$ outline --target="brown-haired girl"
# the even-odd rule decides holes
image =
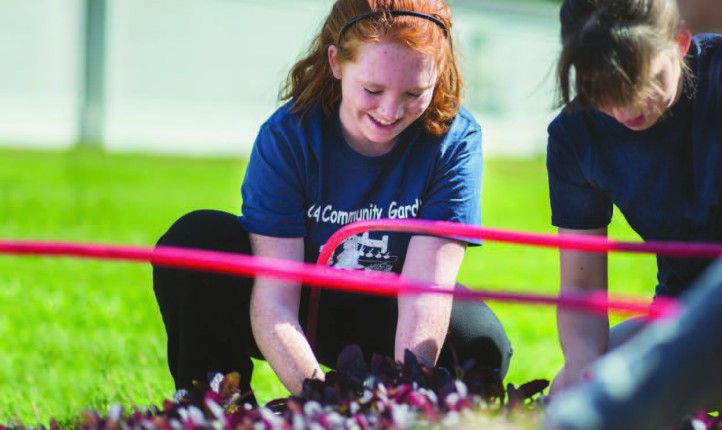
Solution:
[[[253,148],[242,187],[242,217],[215,211],[197,211],[182,217],[160,240],[159,245],[203,248],[313,263],[329,236],[344,225],[358,220],[384,218],[414,218],[479,224],[482,160],[480,127],[460,103],[461,80],[452,43],[450,10],[442,0],[337,0],[306,56],[292,68],[281,98],[288,101],[262,125]],[[472,358],[504,375],[512,352],[504,330],[490,309],[480,303],[461,303],[442,296],[401,297],[393,299],[325,291],[321,294],[318,321],[317,348],[313,351],[304,333],[308,311],[309,291],[298,284],[265,278],[252,280],[155,267],[154,286],[168,336],[168,364],[178,389],[188,388],[193,380],[205,380],[208,372],[240,371],[242,387],[248,389],[253,367],[250,357],[265,358],[291,394],[299,395],[304,378],[324,377],[319,362],[332,366],[344,345],[359,344],[368,358],[373,351],[402,361],[407,348],[425,363],[451,366],[453,351],[462,363]],[[452,290],[468,243],[463,240],[385,232],[354,236],[337,249],[330,263],[338,268],[394,272]]]
[[[565,109],[550,125],[547,160],[553,223],[563,233],[606,236],[614,204],[621,211],[632,228],[645,240],[661,240],[722,242],[722,69],[722,37],[715,35],[692,36],[682,23],[674,0],[565,0],[561,8],[562,50],[558,65],[560,87]],[[631,319],[610,330],[608,319],[559,310],[558,329],[565,360],[564,368],[552,385],[553,393],[578,382],[590,363],[634,334],[641,324]],[[560,255],[561,293],[607,290],[607,255],[561,250]],[[710,261],[659,256],[656,295],[679,296],[707,266]]]

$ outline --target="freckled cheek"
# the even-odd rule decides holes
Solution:
[[[431,103],[431,96],[425,96],[427,97],[422,97],[413,100],[407,104],[406,109],[408,115],[417,118],[423,114]]]
[[[359,97],[355,97],[354,104],[355,108],[363,114],[367,111],[372,110],[376,107],[376,101],[371,97],[364,95],[360,95]]]

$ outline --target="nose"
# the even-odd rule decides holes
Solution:
[[[394,121],[403,116],[404,110],[403,98],[390,94],[383,99],[379,107],[379,114],[383,117],[382,119],[386,121],[390,122]]]

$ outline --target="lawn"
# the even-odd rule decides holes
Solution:
[[[16,419],[28,424],[45,423],[52,417],[69,421],[86,407],[104,411],[111,403],[148,406],[172,395],[172,382],[165,363],[165,335],[152,291],[149,265],[42,258],[0,256],[0,424]],[[108,155],[97,151],[39,152],[0,150],[0,239],[47,239],[151,246],[177,216],[199,207],[239,212],[244,159],[194,159],[128,155]],[[486,162],[483,215],[485,226],[551,233],[543,159],[527,160],[491,159]],[[474,287],[554,294],[557,288],[557,254],[553,250],[489,243],[468,252],[459,280]],[[553,309],[491,303],[507,328],[515,353],[507,380],[516,384],[537,378],[551,378],[562,363],[556,336]],[[650,298],[656,270],[652,256],[612,256],[611,261],[611,291]],[[253,382],[261,402],[287,395],[267,366],[260,363]],[[611,236],[622,239],[637,239],[619,216],[611,227]]]

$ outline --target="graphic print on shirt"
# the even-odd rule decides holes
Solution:
[[[391,272],[398,256],[391,255],[388,251],[388,247],[389,235],[384,235],[379,239],[370,239],[369,231],[362,235],[358,235],[347,238],[341,245],[341,250],[330,263],[331,266],[341,269],[346,269],[350,270],[357,269],[369,270],[387,272]]]
[[[351,270],[368,270],[386,272],[391,272],[401,270],[397,266],[404,256],[399,249],[403,247],[405,252],[405,244],[399,245],[397,235],[364,232],[366,233],[348,238],[334,250],[334,254],[329,261],[328,265],[342,269]],[[382,218],[397,219],[416,218],[422,206],[422,202],[420,198],[414,196],[405,200],[389,199],[382,203],[369,203],[357,206],[351,210],[342,209],[332,204],[315,203],[306,210],[306,218],[316,227],[329,236],[339,228],[358,221],[382,219]],[[323,245],[319,244],[319,249],[323,249]]]

